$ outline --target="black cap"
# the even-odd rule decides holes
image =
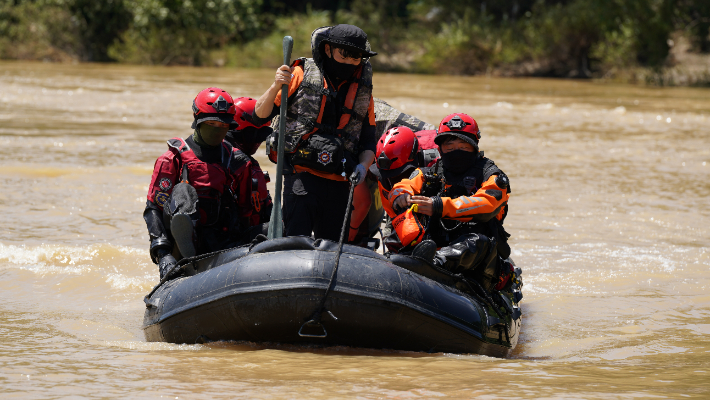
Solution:
[[[475,139],[473,135],[467,132],[447,131],[449,132],[443,132],[436,135],[434,142],[440,147],[447,139],[451,137],[455,137],[461,139],[466,142],[472,145],[477,152],[479,148],[478,140]]]
[[[331,27],[326,38],[322,39],[324,43],[330,43],[336,46],[350,49],[361,52],[364,57],[371,57],[377,55],[377,53],[370,50],[370,46],[365,32],[357,26],[345,24],[340,24]]]

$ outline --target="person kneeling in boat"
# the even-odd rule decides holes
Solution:
[[[143,214],[150,236],[150,255],[153,262],[158,264],[161,279],[175,269],[176,256],[184,258],[232,247],[240,244],[241,236],[236,205],[231,187],[243,171],[246,163],[238,158],[233,146],[224,140],[235,115],[234,101],[230,95],[222,89],[211,87],[200,92],[193,101],[194,133],[185,139],[173,138],[167,142],[169,149],[156,160],[147,198],[147,204]]]
[[[408,253],[455,274],[461,273],[479,283],[486,292],[490,292],[498,285],[503,267],[503,260],[509,258],[510,250],[507,241],[509,236],[502,226],[507,213],[510,190],[508,178],[479,148],[480,132],[475,120],[464,113],[454,113],[441,120],[435,141],[439,148],[442,157],[430,167],[416,169],[409,178],[395,184],[388,198],[393,210],[401,212],[393,221],[393,226],[400,241],[399,248],[392,246],[402,253]],[[422,241],[425,236],[431,238]]]
[[[416,168],[428,166],[440,156],[434,141],[436,130],[424,130],[414,133],[411,128],[404,126],[396,126],[386,131],[380,138],[377,145],[375,163],[370,167],[366,182],[375,181],[377,186],[376,190],[385,213],[385,227],[383,231],[383,237],[387,237],[393,234],[391,227],[391,219],[396,216],[389,203],[389,195],[394,185],[404,179],[409,177]],[[355,190],[354,208],[350,228],[351,241],[362,241],[367,232],[363,228],[365,217],[369,220],[371,215],[357,215],[358,207],[362,209],[366,207],[371,212],[369,191],[366,196],[359,193],[360,185]]]
[[[285,227],[284,236],[309,236],[338,241],[347,206],[350,186],[348,176],[355,178],[355,186],[362,183],[373,160],[376,146],[374,104],[372,93],[372,67],[368,59],[378,53],[370,51],[367,35],[358,27],[343,24],[316,29],[312,35],[312,58],[299,58],[291,67],[284,65],[277,69],[273,85],[258,99],[253,118],[258,125],[273,118],[279,113],[281,86],[288,85],[287,113],[285,120],[275,125],[285,124],[285,164],[288,170],[284,177],[283,214]]]
[[[243,172],[235,182],[233,189],[236,196],[241,228],[246,230],[244,234],[246,240],[251,240],[260,234],[267,235],[270,218],[273,206],[272,199],[267,189],[267,184],[270,180],[269,175],[262,170],[259,163],[253,156],[259,147],[273,131],[268,120],[260,125],[254,122],[252,116],[256,103],[255,99],[247,97],[235,98],[236,115],[225,140],[233,146],[237,160],[245,164]]]

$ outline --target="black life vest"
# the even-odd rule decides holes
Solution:
[[[456,181],[451,181],[451,175],[444,170],[441,158],[430,167],[421,169],[425,176],[425,184],[421,195],[429,197],[435,196],[448,197],[453,199],[463,196],[469,196],[475,193],[480,189],[481,185],[494,175],[504,175],[503,171],[498,168],[493,161],[487,158],[480,152],[475,164],[463,174],[459,174]],[[503,219],[499,220],[494,217],[484,223],[462,222],[443,218],[430,226],[428,232],[438,245],[444,246],[462,235],[470,233],[479,233],[496,239],[498,252],[504,260],[510,255],[510,248],[507,242],[509,235],[502,226],[508,210],[507,203],[504,207]],[[507,190],[510,194],[510,186]]]

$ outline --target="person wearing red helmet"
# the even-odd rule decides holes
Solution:
[[[507,243],[508,235],[502,226],[507,213],[510,187],[507,175],[479,150],[480,131],[475,120],[462,112],[446,116],[440,123],[435,142],[439,147],[441,158],[429,168],[417,168],[409,177],[394,185],[388,199],[393,210],[400,213],[392,222],[401,243],[390,248],[419,258],[454,273],[460,273],[477,281],[487,292],[491,292],[498,282],[504,261],[510,254],[510,248]],[[422,241],[425,236],[430,238]]]
[[[234,183],[233,190],[237,198],[237,205],[239,212],[240,222],[243,229],[248,229],[247,237],[252,237],[258,234],[266,234],[268,230],[268,224],[273,206],[272,199],[267,189],[267,184],[270,180],[268,174],[262,170],[259,163],[253,156],[259,147],[273,131],[268,120],[260,125],[255,123],[252,116],[256,103],[255,99],[247,97],[241,97],[234,100],[236,111],[232,125],[226,137],[226,141],[233,145],[236,158],[245,162],[245,170]]]
[[[276,122],[275,127],[283,123],[286,129],[285,145],[287,170],[284,180],[283,213],[286,236],[313,236],[335,241],[339,240],[341,225],[334,222],[345,218],[350,185],[348,177],[356,178],[356,185],[364,181],[367,170],[372,163],[376,146],[374,102],[372,95],[372,67],[368,59],[378,53],[371,52],[366,33],[354,25],[341,24],[316,29],[312,34],[311,47],[313,58],[299,58],[291,66],[283,65],[277,69],[273,85],[258,99],[253,118],[259,124],[279,115],[281,85],[288,85],[288,110],[285,120]]]
[[[385,216],[385,227],[382,232],[384,238],[391,234],[391,218],[397,214],[391,209],[388,199],[393,185],[406,178],[418,167],[426,167],[440,156],[434,142],[436,129],[422,130],[414,133],[409,126],[394,126],[382,134],[377,144],[375,162],[370,166],[366,179],[366,184],[357,186],[354,194],[353,209],[350,225],[349,242],[354,243],[362,243],[378,231],[371,228],[376,225],[378,230],[384,212]]]
[[[176,256],[189,257],[235,246],[242,240],[232,186],[244,169],[246,163],[237,157],[232,145],[224,141],[236,112],[232,97],[222,89],[211,87],[200,92],[193,101],[193,134],[184,139],[178,137],[168,140],[168,150],[156,160],[148,192],[146,207],[143,214],[150,236],[150,255],[153,262],[158,264],[161,279],[174,270]]]

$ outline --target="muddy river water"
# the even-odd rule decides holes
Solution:
[[[21,63],[0,63],[0,397],[5,398],[461,398],[709,398],[710,386],[710,89],[657,88],[559,80],[473,78],[376,74],[374,94],[406,112],[434,124],[451,111],[467,112],[477,120],[482,130],[481,148],[510,176],[512,191],[506,228],[512,235],[513,257],[524,272],[523,328],[517,348],[507,360],[480,356],[232,343],[181,345],[145,342],[141,326],[145,306],[141,298],[158,282],[158,272],[147,255],[148,239],[142,213],[154,160],[166,149],[167,138],[190,135],[191,101],[201,88],[219,86],[238,96],[259,96],[270,82],[273,71]],[[274,171],[260,150],[261,164]]]

